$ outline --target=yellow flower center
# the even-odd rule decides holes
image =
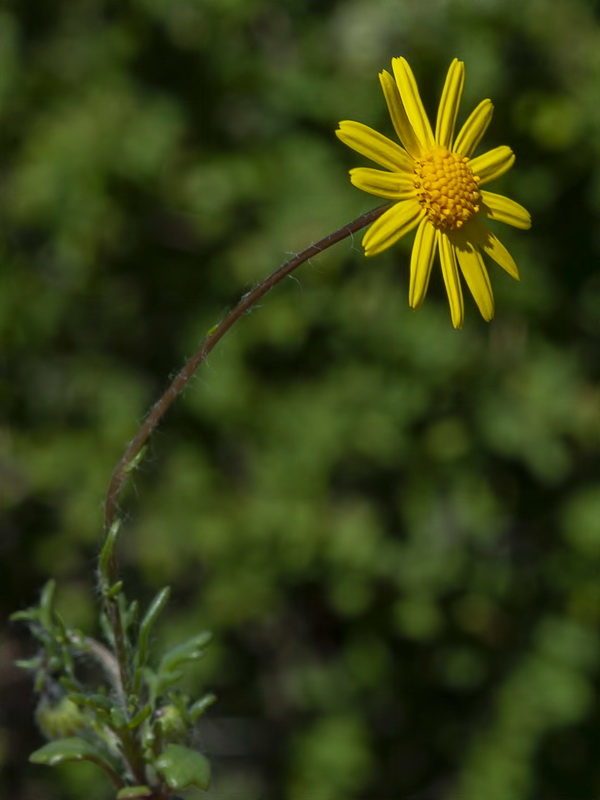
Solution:
[[[480,179],[474,175],[468,164],[468,158],[449,151],[442,147],[437,147],[431,149],[424,157],[416,162],[414,183],[419,201],[426,211],[430,222],[436,227],[444,230],[460,228],[471,216],[479,211],[480,194],[478,187]]]

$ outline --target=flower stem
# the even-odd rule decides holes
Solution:
[[[147,417],[130,443],[115,468],[110,481],[105,501],[104,536],[107,536],[117,516],[119,496],[129,476],[131,469],[145,444],[163,416],[203,362],[216,345],[235,323],[261,298],[284,278],[306,261],[353,234],[374,221],[388,208],[386,204],[371,210],[297,254],[278,268],[252,290],[244,295],[227,316],[210,331],[197,350],[187,361],[160,398],[151,409]],[[118,575],[114,550],[109,565],[112,583],[116,583]]]
[[[131,472],[136,465],[147,441],[166,412],[216,345],[229,330],[260,298],[303,263],[370,224],[386,210],[387,204],[373,209],[294,256],[278,268],[254,288],[243,296],[235,307],[206,336],[195,353],[189,358],[163,394],[150,410],[149,414],[128,446],[113,471],[105,500],[103,549],[106,553],[106,559],[101,556],[100,583],[108,621],[113,634],[114,646],[114,658],[110,656],[109,667],[111,677],[119,691],[126,715],[132,687],[132,668],[127,650],[126,635],[121,602],[124,598],[119,596],[118,566],[115,543],[110,537],[117,537],[118,525],[118,502],[120,494]],[[123,754],[136,780],[141,783],[144,779],[144,764],[138,753],[135,739],[126,727],[120,733]],[[95,648],[94,653],[105,664],[104,652]],[[158,800],[163,797],[162,788],[151,795]]]

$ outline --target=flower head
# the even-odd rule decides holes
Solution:
[[[454,129],[464,83],[464,64],[456,59],[450,65],[441,97],[434,131],[425,112],[413,73],[404,58],[393,58],[393,75],[383,70],[379,76],[391,118],[402,147],[363,123],[342,120],[336,133],[342,142],[381,166],[384,170],[360,167],[350,170],[351,182],[363,191],[395,201],[369,228],[362,240],[366,256],[373,256],[390,247],[415,227],[416,235],[411,255],[409,301],[411,307],[417,309],[425,298],[435,255],[438,250],[454,328],[463,327],[464,307],[459,268],[485,320],[489,321],[494,315],[493,293],[481,252],[488,255],[518,281],[519,276],[515,261],[485,223],[486,217],[526,230],[531,226],[530,215],[521,205],[503,196],[486,191],[481,188],[507,171],[515,161],[510,147],[501,146],[473,158],[473,153],[489,125],[493,110],[491,100],[483,100],[470,115],[455,138]]]

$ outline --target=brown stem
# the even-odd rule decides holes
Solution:
[[[112,475],[105,500],[104,535],[106,536],[115,520],[119,495],[127,480],[132,463],[138,455],[162,417],[202,363],[215,346],[240,317],[246,313],[252,306],[272,288],[307,260],[355,233],[378,218],[388,206],[384,205],[373,209],[312,245],[290,259],[244,296],[219,324],[215,326],[201,344],[198,350],[188,360],[164,393],[151,409],[146,419],[125,450]],[[113,582],[117,581],[117,572],[114,552],[110,566]]]
[[[218,342],[239,319],[262,297],[272,288],[307,260],[355,233],[378,218],[389,206],[383,205],[369,211],[352,222],[327,236],[290,259],[244,296],[222,321],[211,330],[195,353],[188,360],[159,399],[154,405],[113,471],[105,499],[104,532],[105,542],[117,518],[118,499],[136,459],[150,436],[168,409]],[[113,633],[118,677],[113,677],[122,694],[125,709],[131,689],[131,675],[126,645],[124,623],[118,598],[111,593],[118,581],[118,567],[115,548],[113,547],[106,565],[106,574],[102,577],[106,592],[104,599],[109,623]],[[121,738],[124,754],[137,781],[144,781],[144,769],[129,731],[125,729]],[[151,795],[159,800],[163,797],[162,787]],[[112,672],[115,665],[111,655],[110,667]]]

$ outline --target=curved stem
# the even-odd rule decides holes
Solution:
[[[261,298],[272,288],[307,260],[355,233],[375,220],[389,207],[385,204],[367,212],[355,220],[312,245],[290,259],[249,292],[245,294],[234,308],[210,331],[194,354],[190,357],[151,410],[114,469],[107,491],[104,516],[104,548],[108,553],[101,569],[101,587],[106,611],[114,641],[115,656],[110,656],[110,674],[119,689],[125,711],[132,688],[131,666],[128,657],[125,626],[121,601],[125,598],[114,591],[118,585],[118,567],[115,543],[110,537],[116,537],[118,504],[120,494],[148,439],[168,409],[215,346],[234,324]],[[136,780],[142,783],[144,779],[144,766],[129,730],[125,728],[121,732],[121,741],[124,755]],[[104,651],[93,647],[95,655],[105,662]],[[160,790],[151,795],[158,800],[164,796]],[[87,640],[88,648],[92,640]]]
[[[127,480],[132,465],[162,417],[215,346],[233,325],[262,297],[272,288],[307,260],[346,238],[374,221],[388,208],[388,203],[371,210],[297,254],[281,266],[242,298],[220,323],[213,328],[197,350],[187,361],[160,398],[151,409],[146,419],[125,450],[112,475],[106,495],[104,522],[104,536],[107,536],[116,518],[118,498]],[[113,552],[109,567],[112,582],[117,582],[116,558]]]

